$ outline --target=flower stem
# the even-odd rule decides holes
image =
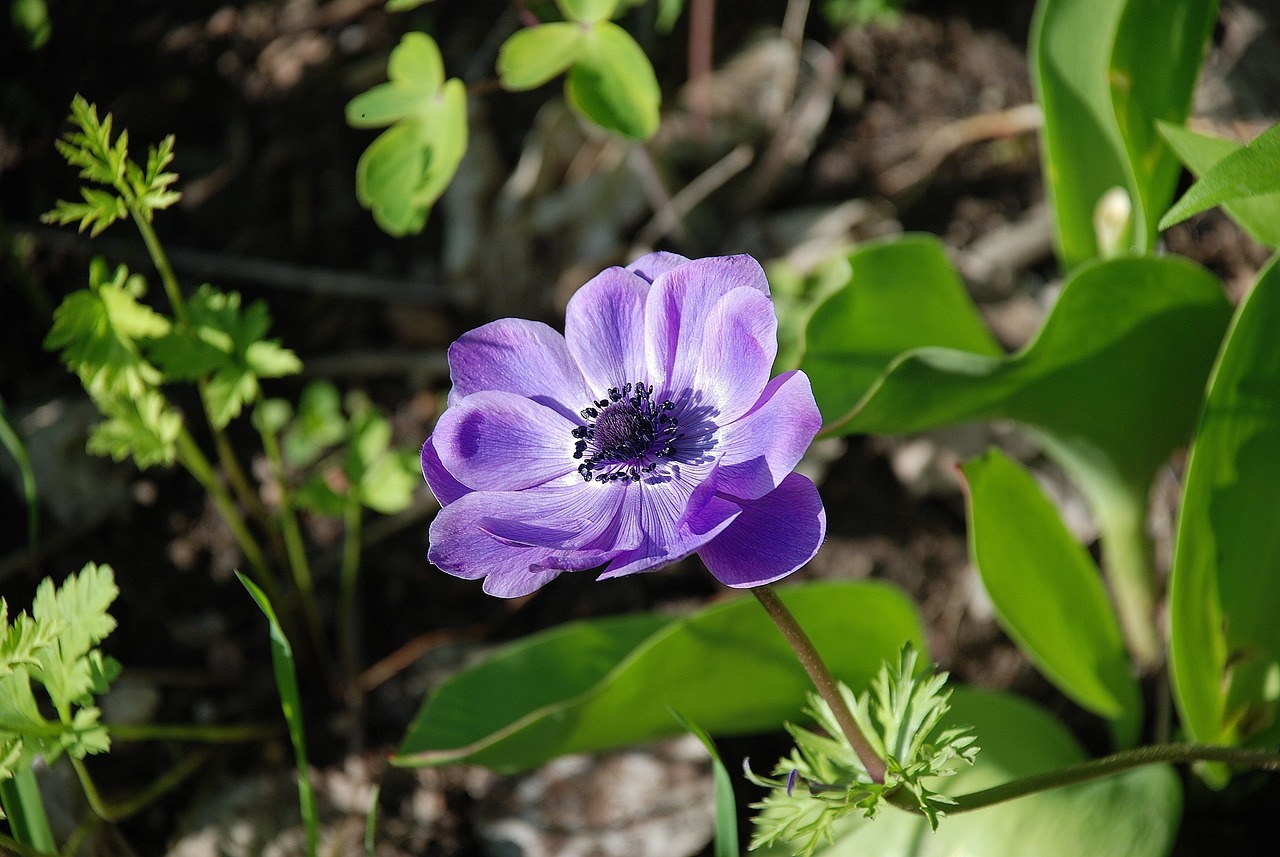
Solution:
[[[190,323],[189,314],[175,275],[161,244],[145,212],[135,204],[129,204],[130,216],[140,233],[149,255],[158,273],[176,318],[182,326],[187,327]],[[126,199],[132,199],[131,191],[117,183],[117,190],[122,192]]]
[[[955,805],[947,807],[947,815],[979,809],[1039,792],[1110,776],[1134,768],[1150,764],[1173,763],[1216,762],[1263,770],[1280,771],[1280,752],[1274,750],[1191,744],[1166,744],[1148,746],[1120,752],[1112,755],[1021,778],[989,788],[955,797]],[[912,809],[904,803],[903,808]]]
[[[361,552],[362,528],[361,506],[354,493],[348,497],[344,510],[344,539],[340,583],[338,622],[338,635],[341,651],[349,679],[354,680],[358,666],[358,658],[356,638],[357,585]]]
[[[138,724],[115,724],[108,726],[108,733],[113,741],[135,741],[158,740],[186,741],[216,744],[249,742],[263,740],[279,734],[281,730],[276,724],[258,724],[254,723],[225,725],[163,724],[142,723]]]
[[[829,706],[841,729],[873,782],[884,783],[886,766],[859,729],[830,671],[805,632],[771,586],[764,585],[752,588],[754,594],[781,632],[809,676],[816,689]]]

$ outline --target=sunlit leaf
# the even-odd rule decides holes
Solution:
[[[604,128],[635,140],[647,139],[656,131],[659,121],[660,92],[653,68],[643,50],[625,30],[607,20],[592,26],[585,34],[579,58],[570,70],[566,84],[566,94],[570,104],[587,119]]]
[[[524,90],[538,87],[567,70],[577,60],[586,37],[586,30],[579,24],[571,22],[553,22],[519,30],[505,42],[499,52],[497,67],[502,85],[509,90]]]
[[[1160,221],[1160,228],[1167,228],[1195,214],[1224,203],[1270,195],[1280,192],[1280,125],[1274,125],[1244,147],[1224,157],[1205,172],[1177,202]]]

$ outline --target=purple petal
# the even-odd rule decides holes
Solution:
[[[740,512],[739,506],[715,496],[715,476],[703,474],[697,480],[648,483],[642,484],[643,498],[641,517],[642,543],[614,557],[599,579],[618,577],[653,569],[689,556],[721,532]]]
[[[574,475],[574,482],[544,486],[511,494],[487,516],[479,518],[476,524],[497,540],[519,547],[529,546],[578,551],[612,552],[633,547],[640,543],[640,530],[634,523],[641,506],[640,485],[584,483]]]
[[[446,506],[471,490],[455,479],[444,467],[434,446],[433,435],[425,442],[421,452],[421,466],[424,477],[431,491],[441,506]]]
[[[719,489],[735,497],[757,499],[772,490],[792,471],[807,449],[821,426],[821,418],[807,376],[798,370],[781,374],[770,381],[752,409],[741,419],[721,427],[719,444],[722,451],[718,476]]]
[[[485,593],[496,597],[513,598],[527,595],[559,576],[563,571],[557,570],[531,570],[524,572],[492,573],[486,576],[482,588]]]
[[[825,536],[826,516],[817,490],[808,479],[793,472],[773,491],[756,500],[741,501],[742,513],[698,552],[707,567],[719,581],[730,587],[745,588],[774,582],[797,570],[815,555]]]
[[[588,405],[590,399],[602,397],[609,388],[644,379],[645,299],[650,287],[648,282],[626,269],[615,267],[602,272],[579,289],[570,300],[566,309],[566,337],[568,348],[594,394],[579,400],[578,408]]]
[[[509,392],[485,391],[470,395],[448,408],[440,418],[432,437],[432,442],[443,466],[459,483],[476,490],[493,491],[516,490],[542,484],[574,472],[575,463],[571,457],[574,424],[550,408]]]
[[[638,258],[626,266],[627,270],[632,271],[651,283],[660,275],[678,266],[690,262],[688,258],[670,252],[660,251],[647,254]]]
[[[671,377],[672,388],[678,390],[687,386],[703,394],[717,409],[715,421],[722,425],[743,415],[756,403],[769,378],[777,351],[777,318],[769,297],[751,289],[738,288],[725,295],[706,319],[699,358],[694,364],[677,364]]]
[[[586,384],[561,335],[545,324],[519,319],[502,319],[485,325],[461,336],[449,349],[448,354],[453,388],[448,396],[450,405],[476,392],[491,390],[511,392],[555,408],[570,419],[591,396]]]
[[[723,297],[736,288],[746,287],[768,295],[768,285],[762,267],[753,259],[746,255],[698,259],[678,266],[658,277],[649,293],[646,305],[646,355],[651,377],[667,379],[676,372],[687,378],[700,354],[707,319]],[[668,391],[677,395],[682,390],[672,387]]]

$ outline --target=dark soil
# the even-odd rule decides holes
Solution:
[[[27,605],[41,576],[61,577],[90,561],[113,565],[122,590],[107,650],[125,664],[135,703],[158,723],[276,722],[279,712],[263,620],[231,575],[242,559],[202,492],[185,474],[87,459],[81,448],[90,419],[79,384],[42,345],[54,305],[83,284],[93,253],[149,273],[143,248],[125,223],[96,240],[38,223],[40,214],[78,191],[75,176],[53,150],[73,94],[80,92],[128,129],[135,149],[174,132],[183,201],[155,222],[185,284],[209,281],[270,303],[277,335],[317,374],[368,392],[392,418],[398,443],[416,448],[429,433],[448,382],[441,352],[462,330],[507,313],[556,321],[568,291],[604,265],[624,260],[652,212],[638,190],[634,209],[589,207],[553,223],[499,221],[489,210],[558,87],[516,96],[487,89],[497,44],[516,24],[510,5],[496,0],[434,3],[405,14],[388,14],[376,0],[50,2],[53,36],[43,49],[28,52],[8,25],[0,31],[0,277],[8,310],[1,317],[0,397],[19,426],[60,425],[45,466],[61,496],[44,496],[39,543],[27,546],[21,492],[0,490],[0,587],[12,608]],[[763,257],[785,254],[795,243],[787,218],[867,199],[840,240],[916,229],[942,235],[962,267],[985,238],[1043,215],[1035,135],[1013,131],[974,141],[930,164],[919,161],[922,145],[948,121],[1015,108],[1032,100],[1024,53],[1032,3],[921,0],[899,24],[837,34],[812,14],[805,37],[838,71],[831,117],[809,129],[798,162],[746,171],[709,196],[661,246],[692,256],[748,251]],[[471,768],[410,774],[385,766],[427,688],[478,646],[503,642],[576,618],[693,606],[724,595],[711,578],[692,564],[604,584],[569,574],[530,598],[502,603],[430,567],[425,561],[429,500],[415,514],[383,526],[364,553],[362,666],[402,651],[404,661],[370,692],[358,717],[332,697],[318,671],[304,667],[311,761],[337,794],[382,781],[383,855],[483,854],[477,826],[509,783]],[[904,485],[898,444],[860,437],[831,452],[821,487],[831,523],[828,545],[797,578],[881,578],[898,583],[919,602],[934,659],[964,681],[1026,693],[1063,717],[1093,750],[1106,743],[1098,724],[1065,702],[1036,674],[975,600],[964,539],[964,508],[945,462],[952,440],[936,440],[940,464]],[[373,134],[346,127],[342,107],[353,95],[384,79],[386,53],[408,29],[427,29],[441,40],[447,69],[478,89],[472,147],[484,157],[463,167],[480,191],[434,212],[423,235],[397,240],[383,234],[354,199],[354,165]],[[217,751],[196,777],[112,831],[90,837],[95,854],[160,854],[216,806],[231,818],[292,805],[291,752],[283,733],[268,742]],[[672,35],[647,39],[673,117],[650,151],[673,192],[742,142],[765,151],[770,134],[733,111],[717,113],[711,138],[690,133],[682,87],[687,30],[683,21]],[[1179,855],[1234,853],[1257,841],[1275,841],[1273,780],[1258,776],[1221,795],[1203,791],[1192,777]],[[975,292],[1010,346],[1025,340],[1036,324],[1033,296],[1055,270],[1044,231],[1020,253],[971,280]],[[1265,256],[1222,217],[1210,214],[1171,234],[1170,249],[1204,260],[1237,291]],[[720,4],[716,64],[731,65],[781,21],[784,3]],[[174,762],[168,749],[122,743],[93,767],[107,793],[129,794]],[[340,533],[320,520],[309,528],[326,605],[335,598]],[[725,756],[767,759],[784,748],[777,735],[729,741]],[[465,231],[484,248],[474,259],[449,262],[447,242]],[[582,234],[601,220],[612,230],[609,246],[591,245]],[[745,62],[730,95],[749,101],[751,66]],[[487,254],[528,261],[508,277]],[[574,175],[562,162],[547,181],[569,183]],[[274,384],[272,394],[294,396],[302,382]],[[232,440],[258,448],[247,425]],[[821,59],[801,79],[820,79]]]

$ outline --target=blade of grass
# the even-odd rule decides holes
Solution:
[[[307,833],[307,857],[316,857],[318,844],[318,815],[315,797],[308,774],[309,769],[297,676],[291,646],[267,597],[260,588],[237,570],[236,575],[269,621],[272,661],[282,708],[288,726],[297,766],[300,809]]]
[[[668,707],[668,711],[681,726],[700,740],[711,756],[715,789],[715,838],[714,853],[715,857],[740,857],[736,805],[732,781],[710,736],[700,727],[687,719],[674,708]]]
[[[35,551],[38,536],[38,517],[37,486],[27,453],[21,439],[11,424],[2,398],[0,398],[0,441],[14,460],[20,472],[28,515],[28,542],[30,550]]]
[[[367,815],[364,842],[366,857],[374,857],[378,810],[378,806],[380,795],[380,785],[375,785],[372,792]]]

